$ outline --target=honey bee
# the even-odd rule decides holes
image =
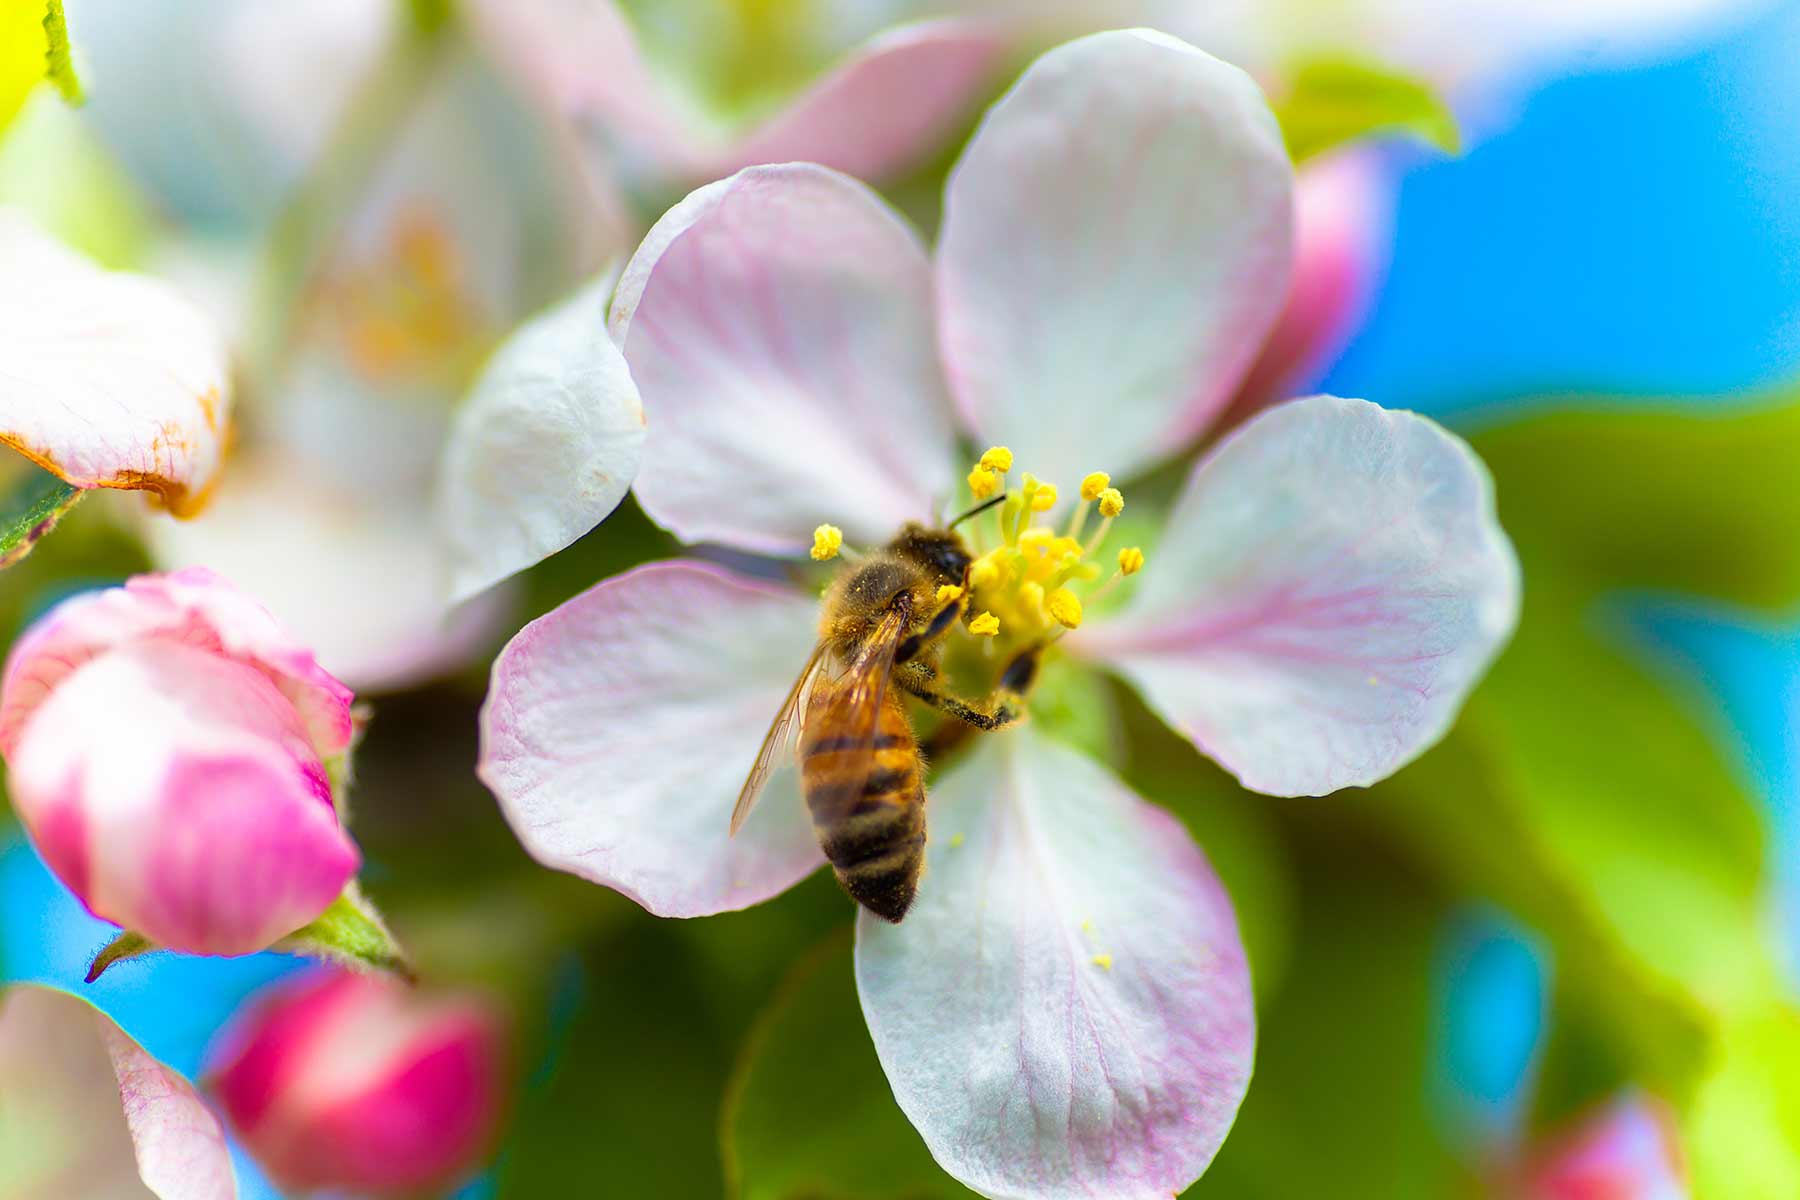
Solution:
[[[898,924],[912,905],[923,868],[926,837],[924,759],[902,697],[910,694],[975,729],[996,729],[1018,718],[1019,699],[1035,675],[1037,651],[1029,648],[1008,663],[989,702],[976,706],[940,689],[936,660],[943,639],[966,613],[969,552],[954,525],[1004,498],[999,496],[941,529],[910,522],[887,546],[844,568],[827,591],[822,607],[821,638],[774,719],[732,813],[731,832],[735,834],[759,798],[774,769],[797,751],[803,791],[820,845],[848,896],[881,918]],[[940,600],[947,584],[955,595]]]

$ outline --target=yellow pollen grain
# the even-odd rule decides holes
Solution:
[[[1113,960],[1111,954],[1102,954],[1094,955],[1091,960],[1092,964],[1104,970],[1109,971],[1112,969]]]
[[[960,832],[953,835],[949,841],[950,848],[957,848],[964,844],[965,836]]]
[[[984,611],[969,622],[968,628],[971,633],[980,636],[996,636],[1000,630],[1000,620],[990,612]]]
[[[1083,478],[1080,488],[1080,496],[1082,500],[1091,502],[1099,498],[1110,485],[1110,476],[1104,472],[1093,472]]]
[[[1124,575],[1132,575],[1143,569],[1146,560],[1143,552],[1139,547],[1124,547],[1118,553],[1118,565],[1120,572]]]
[[[1058,491],[1054,485],[1046,483],[1040,483],[1037,489],[1032,493],[1031,504],[1033,511],[1040,512],[1047,512],[1056,504],[1058,497]]]
[[[964,594],[964,589],[960,586],[952,584],[944,584],[939,587],[936,593],[936,602],[941,606],[951,603],[961,598]]]
[[[1080,600],[1068,587],[1054,589],[1046,598],[1046,605],[1052,617],[1063,626],[1070,629],[1078,628],[1081,623],[1083,614]]]
[[[992,556],[988,555],[976,560],[969,569],[968,578],[971,587],[984,588],[995,586],[1001,579],[1002,568]]]
[[[1102,516],[1108,518],[1116,517],[1122,512],[1124,505],[1122,493],[1117,488],[1107,487],[1098,494],[1099,510]]]
[[[982,469],[1000,473],[1005,473],[1011,469],[1013,462],[1013,455],[1009,448],[1002,446],[994,446],[984,452],[979,461],[978,466]]]
[[[972,495],[977,501],[989,499],[998,492],[1000,485],[1000,477],[991,470],[978,466],[968,474],[966,481]]]
[[[816,561],[827,561],[837,556],[842,548],[843,534],[840,528],[830,524],[822,524],[813,531],[813,544],[810,551],[811,558]]]

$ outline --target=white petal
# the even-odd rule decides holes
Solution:
[[[1489,475],[1466,444],[1426,418],[1355,400],[1315,397],[1276,406],[1240,429],[1199,465],[1169,516],[1168,530],[1126,611],[1071,638],[1079,652],[1109,659],[1140,689],[1151,706],[1252,789],[1274,795],[1315,795],[1380,781],[1438,741],[1517,623],[1520,583],[1517,559],[1496,518]]]
[[[225,346],[200,312],[166,285],[146,277],[106,271],[54,242],[18,213],[0,210],[0,446],[10,446],[75,486],[143,489],[157,494],[181,516],[198,508],[218,468],[231,406]]]
[[[439,528],[450,554],[450,599],[456,603],[563,549],[600,522],[618,505],[636,475],[644,441],[645,414],[623,357],[606,329],[606,305],[614,280],[608,275],[520,329],[495,355],[456,416],[445,453],[438,499]]]
[[[221,1128],[188,1082],[149,1055],[110,1020],[81,998],[40,986],[20,985],[0,993],[0,1195],[29,1198],[154,1196],[162,1200],[231,1200],[237,1193]]]
[[[1287,291],[1292,239],[1292,173],[1276,123],[1256,85],[1243,73],[1182,42],[1146,31],[1098,34],[1053,50],[1032,65],[1012,91],[991,110],[950,179],[939,251],[940,332],[953,392],[964,415],[985,441],[1009,444],[1022,466],[1067,488],[1092,469],[1126,476],[1181,448],[1226,404],[1273,325]]]
[[[482,745],[479,773],[528,851],[545,864],[614,888],[661,916],[693,916],[746,907],[780,893],[823,862],[795,778],[778,778],[737,836],[728,836],[731,811],[770,723],[816,642],[816,603],[796,592],[757,583],[709,565],[679,560],[649,564],[596,586],[523,629],[498,657],[481,719]]]
[[[942,1166],[967,1185],[990,1197],[1167,1198],[1202,1174],[1227,1133],[1247,1088],[1253,1055],[1254,1016],[1248,971],[1229,899],[1202,855],[1176,820],[1142,801],[1091,759],[1026,729],[985,739],[972,760],[952,771],[933,794],[928,870],[906,921],[893,927],[863,913],[859,920],[856,968],[863,1009],[896,1098]]]
[[[794,553],[810,544],[812,530],[824,521],[840,526],[853,543],[885,540],[907,519],[930,519],[951,491],[953,437],[931,329],[929,265],[912,229],[864,185],[822,167],[794,164],[750,169],[694,192],[659,221],[624,271],[612,308],[612,325],[644,400],[651,427],[636,491],[648,514],[687,541],[716,541],[759,553]]]
[[[502,638],[512,598],[504,587],[447,612],[442,585],[445,567],[437,541],[421,535],[418,511],[403,500],[365,495],[342,489],[293,460],[259,456],[237,459],[207,511],[191,522],[145,522],[142,531],[160,568],[210,564],[248,593],[266,599],[271,612],[298,641],[312,648],[321,666],[359,691],[389,691],[415,685],[467,664]]]

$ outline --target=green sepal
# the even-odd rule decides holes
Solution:
[[[12,566],[26,556],[40,539],[52,530],[57,521],[86,494],[47,471],[32,467],[28,476],[0,503],[0,569]]]
[[[46,40],[45,77],[54,84],[67,104],[78,105],[84,101],[84,93],[74,65],[62,0],[47,0],[45,14],[42,24]]]
[[[142,935],[131,931],[123,931],[96,955],[83,981],[92,984],[107,970],[118,962],[143,956],[161,948]]]
[[[275,943],[272,948],[278,951],[322,959],[360,970],[392,974],[410,982],[416,980],[412,969],[400,947],[373,906],[353,881],[336,900],[314,921]]]
[[[1288,90],[1273,103],[1291,158],[1296,165],[1343,144],[1377,135],[1405,134],[1419,139],[1451,155],[1460,152],[1461,138],[1455,116],[1432,88],[1416,79],[1369,62],[1343,58],[1322,58],[1305,60],[1290,73]]]

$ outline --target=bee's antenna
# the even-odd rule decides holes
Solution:
[[[1007,493],[1003,492],[976,505],[947,523],[945,529],[952,529],[959,524],[988,510],[1003,502],[1007,498]]]

